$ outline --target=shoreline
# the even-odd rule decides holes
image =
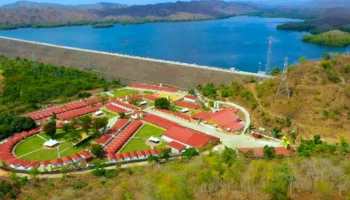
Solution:
[[[187,67],[203,69],[214,71],[224,72],[233,74],[251,76],[265,78],[272,78],[272,76],[259,73],[250,72],[233,70],[229,69],[221,68],[210,66],[201,65],[185,63],[173,61],[169,61],[165,60],[151,58],[136,56],[129,55],[117,53],[113,53],[107,52],[88,49],[84,49],[76,47],[71,47],[46,43],[19,39],[1,36],[0,37],[1,39],[5,39],[19,42],[23,42],[33,44],[45,46],[58,48],[63,49],[79,51],[104,55],[114,56],[124,58],[134,59],[138,60],[155,62],[160,63],[176,65]]]

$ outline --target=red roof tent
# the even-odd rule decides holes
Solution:
[[[217,112],[212,114],[209,118],[217,123],[222,126],[224,126],[229,123],[233,121],[235,121],[239,119],[239,117],[235,114],[237,113],[237,109],[233,108],[225,108]]]
[[[174,122],[157,116],[153,115],[149,115],[145,117],[144,116],[143,120],[156,125],[161,127],[167,129],[175,125],[179,125],[178,124]]]
[[[63,163],[66,163],[72,161],[72,158],[69,156],[64,157],[62,159]]]
[[[193,120],[194,119],[202,119],[200,120],[205,119],[211,115],[213,113],[211,113],[207,111],[203,111],[198,113],[194,115],[192,115]]]
[[[141,84],[132,84],[131,87],[143,89],[157,90],[160,91],[174,92],[178,92],[179,90],[180,89],[169,87],[163,87],[155,85]]]
[[[253,150],[253,153],[254,157],[261,157],[263,156],[263,152],[264,148],[262,147],[258,148],[238,148],[236,149],[245,153],[249,151],[249,150]],[[293,149],[289,150],[283,147],[275,147],[276,152],[276,156],[277,155],[281,154],[287,157],[291,156],[291,155],[295,150]]]
[[[62,159],[58,158],[52,161],[53,166],[54,165],[56,165],[61,164],[59,165],[63,164],[63,163]]]
[[[82,158],[77,154],[75,154],[70,157],[75,161],[79,160],[80,159]]]
[[[120,119],[113,127],[113,129],[120,129],[124,127],[129,121],[129,119]]]
[[[124,109],[123,109],[111,104],[108,104],[106,107],[106,109],[110,110],[116,113],[124,113],[128,111]]]
[[[82,158],[86,158],[89,154],[87,151],[83,151],[79,153],[78,153]]]
[[[172,126],[162,135],[172,139],[184,144],[186,144],[193,147],[200,148],[201,148],[210,143],[215,144],[219,142],[220,140],[219,138],[202,133],[195,131],[191,129],[179,126]]]
[[[142,96],[144,97],[143,98],[151,101],[155,101],[158,97],[153,95],[146,94]]]
[[[242,130],[244,127],[244,125],[242,123],[238,122],[231,122],[227,124],[223,127],[228,128],[232,129],[230,130],[238,131]]]
[[[185,97],[184,95],[184,98],[189,99],[194,101],[198,100],[198,98],[194,96],[190,95],[186,95]]]
[[[186,148],[186,146],[175,141],[171,141],[173,142],[170,142],[166,145],[170,147],[178,150],[181,151]]]
[[[200,108],[200,105],[195,103],[183,101],[179,100],[181,101],[177,101],[173,103],[178,106],[187,108],[192,109],[196,109]]]
[[[175,113],[174,116],[184,119],[188,121],[192,120],[191,119],[189,116],[182,113]]]
[[[120,101],[118,100],[112,100],[111,103],[114,104],[119,105],[128,109],[133,110],[137,110],[137,107],[134,106]]]

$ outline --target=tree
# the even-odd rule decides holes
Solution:
[[[56,121],[52,121],[48,122],[44,127],[44,130],[45,134],[51,137],[52,139],[56,133]]]
[[[281,74],[281,69],[280,71],[279,67],[274,67],[270,73],[270,75],[275,76]]]
[[[273,137],[278,138],[282,137],[281,136],[280,132],[281,134],[281,129],[276,127],[274,127],[272,133]]]
[[[256,128],[254,126],[251,122],[248,127],[248,131],[251,132]]]
[[[83,131],[88,134],[91,124],[92,121],[90,116],[82,116],[84,117],[80,117],[81,123],[80,121]]]
[[[169,148],[164,149],[160,154],[159,157],[161,159],[165,159],[167,162],[169,160],[171,152],[171,149]]]
[[[100,157],[103,153],[103,146],[101,145],[96,145],[98,144],[94,145],[93,144],[91,151],[92,154],[96,157]]]
[[[155,106],[156,108],[165,109],[169,109],[170,107],[170,101],[166,98],[159,98],[155,100]]]
[[[36,178],[36,177],[39,173],[38,169],[35,167],[33,167],[29,172],[30,177],[34,179]]]
[[[123,112],[121,113],[119,113],[120,119],[126,119],[127,117],[125,113]]]
[[[222,153],[221,152],[221,156],[220,161],[229,165],[230,166],[232,165],[237,158],[237,154],[236,151],[231,148],[228,148],[226,145]]]
[[[292,142],[294,145],[297,138],[298,135],[296,131],[294,130],[293,130],[289,132],[289,136],[290,135],[292,139]]]
[[[307,61],[307,57],[304,56],[300,58],[299,61],[301,63],[303,63]]]
[[[68,173],[68,168],[69,167],[65,166],[60,169],[60,173],[62,174],[62,178],[66,177],[66,176]]]
[[[270,160],[276,157],[276,152],[275,148],[271,146],[265,145],[263,151],[263,157],[266,159]]]
[[[99,131],[102,127],[105,130],[107,128],[108,122],[108,118],[106,117],[102,117],[104,118],[96,118],[93,124],[93,128],[95,129],[95,133],[99,133]]]
[[[69,124],[68,123],[64,123],[63,127],[61,128],[66,132],[64,133],[68,133],[69,132],[71,128]]]
[[[322,54],[323,59],[325,60],[329,60],[331,57],[329,53],[327,52],[326,52]]]
[[[149,163],[156,162],[154,163],[159,163],[159,159],[158,156],[156,156],[150,155],[147,159]]]
[[[182,156],[190,160],[191,159],[195,156],[199,155],[198,151],[194,148],[186,148],[184,152],[183,151]]]
[[[51,121],[55,121],[57,118],[56,113],[54,112],[52,112],[51,119],[50,117]]]
[[[193,95],[191,96],[196,96],[195,90],[193,89],[189,89],[188,94]]]

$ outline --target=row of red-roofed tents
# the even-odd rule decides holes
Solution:
[[[46,117],[47,118],[51,116],[53,112],[57,114],[61,114],[67,112],[81,108],[89,106],[91,104],[93,104],[101,101],[101,99],[97,98],[93,98],[89,99],[72,102],[62,106],[58,106],[41,110],[32,112],[25,115],[26,116],[30,117],[39,123],[42,123],[47,121]]]
[[[110,153],[114,153],[120,149],[132,136],[141,126],[142,124],[142,122],[138,120],[134,120],[122,131],[104,148],[105,152]]]
[[[73,110],[60,114],[57,115],[57,118],[63,120],[70,120],[74,117],[75,117],[87,114],[98,111],[102,106],[101,102],[96,105],[94,106],[89,106],[74,110]]]
[[[163,128],[167,129],[175,125],[179,125],[177,123],[163,118],[161,117],[159,117],[155,115],[149,115],[144,117],[141,119],[152,124],[154,124]]]
[[[135,152],[117,153],[118,154],[109,153],[108,156],[109,162],[114,162],[129,161],[134,160],[147,159],[150,155],[157,156],[161,153],[162,150],[159,150],[153,149],[151,150],[142,150]]]

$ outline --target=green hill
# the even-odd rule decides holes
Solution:
[[[350,34],[348,33],[337,30],[333,31],[331,31],[316,35],[305,35],[301,38],[304,42],[308,42],[325,45],[334,46],[340,46],[342,47],[350,45]]]

